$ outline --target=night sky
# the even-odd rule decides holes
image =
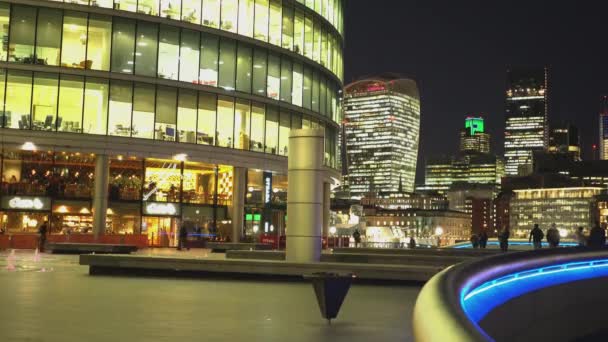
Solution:
[[[458,146],[458,132],[468,114],[484,114],[488,130],[492,135],[492,148],[495,153],[502,154],[506,79],[506,67],[511,66],[549,66],[549,124],[569,120],[581,130],[581,138],[586,157],[591,158],[591,145],[597,143],[599,96],[608,92],[608,3],[604,1],[570,1],[560,4],[556,1],[535,0],[489,1],[385,0],[346,0],[346,19],[345,82],[349,83],[362,77],[384,72],[395,72],[416,80],[421,92],[421,139],[418,170],[419,179],[423,173],[423,161],[426,156],[456,153]]]

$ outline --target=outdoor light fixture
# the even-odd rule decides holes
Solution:
[[[36,145],[32,142],[25,142],[21,147],[22,150],[27,151],[36,151],[37,149]]]
[[[337,231],[336,227],[330,227],[329,230],[330,234],[335,235]]]
[[[173,159],[177,161],[185,162],[187,160],[188,156],[188,155],[184,153],[180,153],[173,156]]]
[[[437,227],[435,230],[435,235],[440,236],[444,233],[444,231],[442,227]]]

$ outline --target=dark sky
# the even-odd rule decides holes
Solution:
[[[564,1],[526,0],[497,1],[401,0],[346,0],[346,22],[345,79],[347,83],[367,75],[384,72],[396,72],[416,80],[421,92],[421,139],[418,175],[422,174],[424,156],[453,153],[457,151],[458,137],[465,115],[482,113],[486,118],[486,125],[492,136],[492,150],[502,155],[504,120],[504,98],[506,70],[507,66],[549,66],[549,122],[554,124],[568,119],[581,130],[581,138],[586,157],[591,158],[591,145],[597,142],[597,117],[600,94],[608,94],[608,1]]]

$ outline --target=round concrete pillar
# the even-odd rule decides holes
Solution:
[[[105,234],[108,203],[109,168],[109,157],[106,155],[97,155],[96,158],[93,201],[93,230],[95,238],[99,237],[101,235]]]
[[[286,261],[291,262],[316,262],[320,261],[322,243],[321,239],[323,222],[324,191],[323,187],[324,173],[323,167],[324,145],[324,129],[306,129],[302,130],[291,130],[289,141],[288,176],[287,237]]]
[[[246,188],[246,179],[247,169],[240,167],[234,167],[233,174],[233,200],[231,217],[232,215],[232,242],[240,242],[244,226],[244,208]]]

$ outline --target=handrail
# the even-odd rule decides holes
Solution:
[[[504,254],[462,263],[448,268],[435,276],[425,285],[418,297],[414,310],[413,324],[415,340],[420,341],[464,342],[473,341],[494,341],[478,324],[489,312],[513,298],[536,290],[570,282],[598,277],[608,276],[608,249],[561,248],[525,252]],[[492,295],[491,290],[500,291],[500,296]],[[507,292],[497,287],[509,287]]]

